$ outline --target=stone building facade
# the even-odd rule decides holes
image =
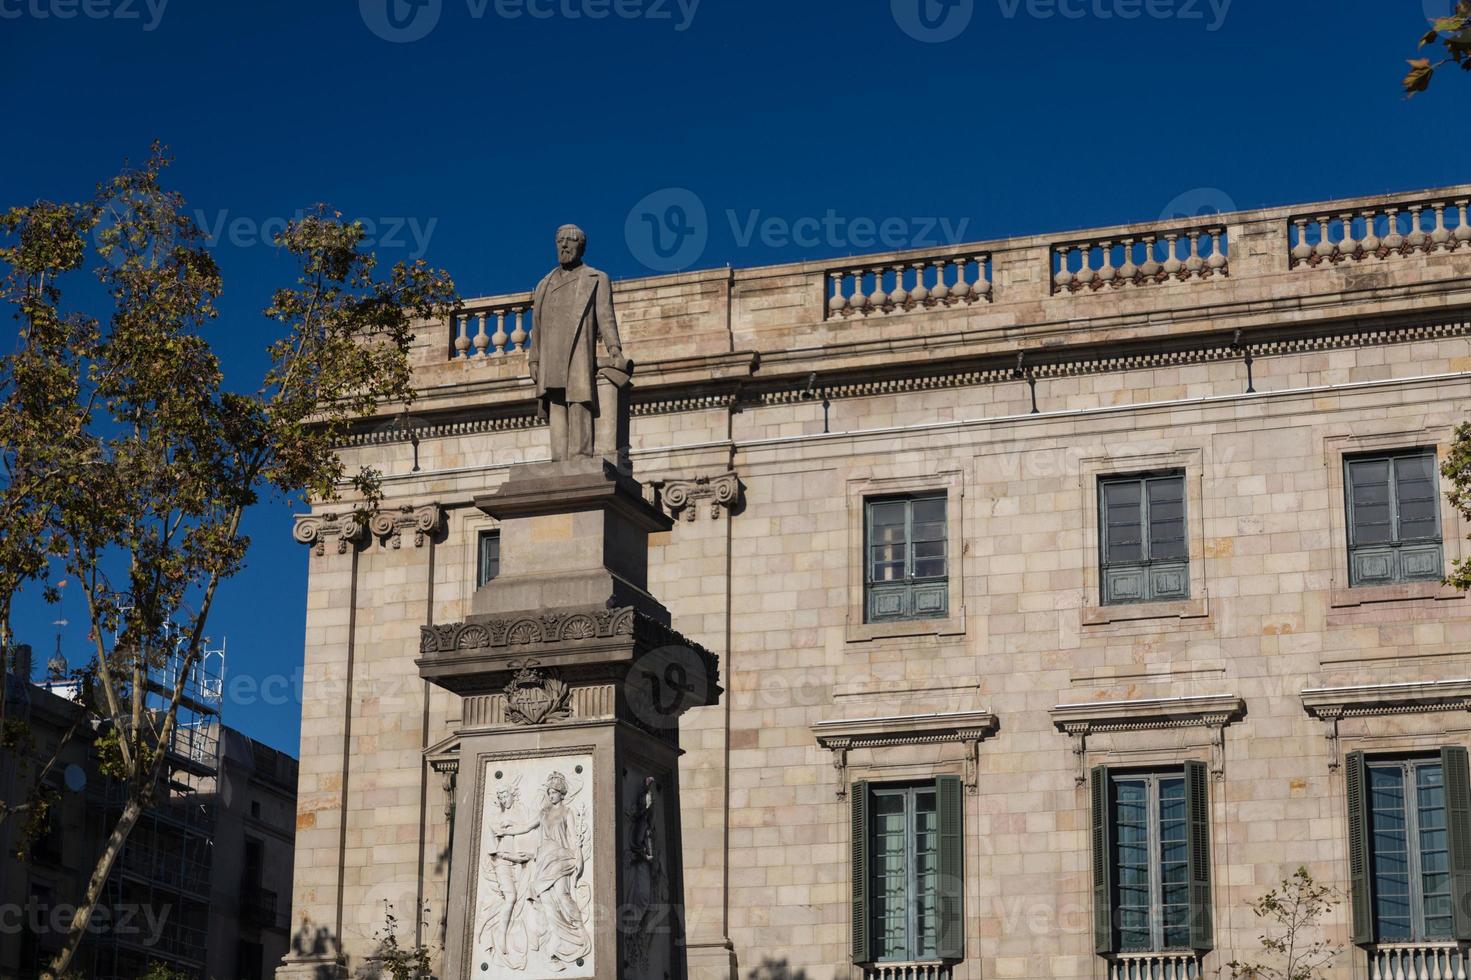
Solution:
[[[651,539],[650,585],[686,636],[721,655],[724,698],[682,722],[683,857],[691,976],[731,978],[778,959],[816,979],[1193,978],[1259,952],[1250,902],[1301,865],[1349,897],[1328,917],[1328,937],[1347,944],[1333,977],[1461,976],[1471,931],[1454,872],[1471,872],[1471,806],[1463,749],[1471,744],[1471,604],[1439,582],[1467,538],[1435,472],[1471,403],[1471,186],[849,259],[674,275],[615,284],[625,351],[636,361],[633,472],[676,523]],[[529,293],[469,301],[462,317],[418,330],[414,418],[364,426],[345,456],[383,471],[389,500],[370,528],[326,506],[298,519],[295,535],[311,549],[293,916],[299,963],[354,970],[373,954],[386,900],[420,940],[441,944],[459,703],[416,672],[421,626],[462,620],[497,559],[494,522],[471,503],[504,481],[510,464],[544,457],[526,366]]]

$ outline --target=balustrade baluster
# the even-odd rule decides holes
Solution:
[[[1113,263],[1112,248],[1114,243],[1108,240],[1100,243],[1102,263],[1098,271],[1097,278],[1100,286],[1105,286],[1113,284],[1117,276],[1117,270]]]
[[[1312,256],[1313,248],[1307,241],[1307,218],[1297,218],[1292,220],[1297,229],[1298,242],[1292,249],[1292,257],[1295,263],[1307,262]]]
[[[839,272],[834,272],[829,274],[832,281],[832,293],[829,298],[828,305],[830,314],[841,314],[848,308],[848,302],[844,294],[843,273]]]
[[[509,336],[505,329],[505,311],[501,310],[496,312],[496,329],[490,340],[496,354],[506,354],[506,345],[509,340]]]
[[[1406,241],[1411,249],[1417,249],[1426,245],[1428,238],[1427,234],[1423,230],[1421,217],[1423,209],[1423,205],[1410,205],[1409,209],[1411,216],[1412,230]]]
[[[1053,280],[1056,291],[1067,291],[1074,278],[1073,274],[1068,267],[1068,262],[1072,247],[1064,245],[1056,248],[1058,267]]]
[[[1399,251],[1404,244],[1404,239],[1400,231],[1399,222],[1399,208],[1389,207],[1386,212],[1388,226],[1386,235],[1383,242],[1384,247],[1393,252]]]
[[[1329,260],[1335,254],[1337,247],[1331,240],[1330,229],[1330,216],[1320,216],[1317,220],[1319,227],[1320,240],[1313,251],[1314,256],[1321,261]]]
[[[1093,253],[1096,246],[1089,244],[1079,246],[1079,252],[1081,260],[1077,278],[1077,284],[1079,289],[1091,287],[1099,278],[1099,273],[1092,266]]]
[[[951,294],[958,300],[968,300],[971,294],[971,286],[966,278],[966,266],[969,260],[964,257],[957,257],[951,260],[955,268],[956,282]]]
[[[910,298],[905,286],[904,280],[906,267],[902,262],[892,266],[895,278],[895,288],[890,295],[890,302],[897,308],[907,307]]]
[[[850,308],[857,312],[868,312],[871,295],[865,291],[863,283],[864,271],[860,269],[851,271],[848,275],[852,278],[853,289],[849,297]]]
[[[911,299],[916,306],[922,305],[928,302],[930,298],[930,293],[925,283],[926,262],[916,262],[911,264],[915,272],[915,285],[911,293]]]
[[[477,313],[478,323],[478,329],[474,339],[474,357],[484,357],[490,338],[486,331],[487,312]]]
[[[469,326],[469,315],[460,315],[458,319],[457,334],[454,344],[458,357],[463,358],[467,357],[471,344],[468,332]]]
[[[1412,980],[1412,978],[1406,976],[1404,969],[1404,951],[1400,949],[1394,957],[1394,980]]]
[[[1350,212],[1343,212],[1338,217],[1342,230],[1342,236],[1338,246],[1337,259],[1353,259],[1358,257],[1359,244],[1353,232],[1354,215]]]
[[[884,287],[883,280],[885,272],[883,268],[872,269],[874,291],[869,298],[869,305],[876,311],[883,311],[889,299]]]
[[[1433,205],[1435,216],[1435,226],[1430,236],[1431,245],[1435,248],[1443,247],[1451,240],[1451,233],[1445,224],[1445,203],[1437,203]]]
[[[990,296],[992,289],[992,284],[988,275],[987,256],[981,255],[975,257],[976,271],[976,281],[974,285],[974,291],[977,299],[984,299]]]
[[[932,298],[937,302],[943,302],[949,299],[950,290],[945,281],[945,272],[946,262],[942,259],[932,260],[936,275],[936,283],[931,293]]]
[[[526,351],[529,334],[525,324],[526,308],[519,306],[513,308],[514,320],[514,328],[511,335],[511,341],[517,350]]]
[[[1160,271],[1161,265],[1157,258],[1157,235],[1146,235],[1144,239],[1145,252],[1144,261],[1140,268],[1141,275],[1148,280],[1155,279]]]
[[[1199,241],[1201,233],[1199,230],[1192,230],[1186,233],[1190,241],[1189,254],[1185,264],[1185,278],[1193,276],[1198,277],[1204,266],[1204,260],[1199,253]]]
[[[1177,254],[1177,247],[1178,233],[1167,233],[1165,237],[1167,254],[1166,259],[1161,267],[1167,278],[1174,277],[1181,269],[1183,265]]]
[[[1228,263],[1228,248],[1226,240],[1226,230],[1222,228],[1210,229],[1212,253],[1207,262],[1208,267],[1215,272],[1219,272],[1225,269]]]
[[[1119,275],[1123,281],[1133,283],[1138,276],[1138,267],[1134,261],[1134,251],[1136,242],[1135,238],[1125,238],[1123,242],[1123,255],[1124,261],[1118,271]]]
[[[1361,213],[1365,224],[1364,238],[1360,241],[1361,257],[1366,258],[1377,255],[1381,242],[1376,232],[1377,213],[1371,209]]]
[[[1458,245],[1471,242],[1471,225],[1468,225],[1468,205],[1471,205],[1471,201],[1465,200],[1455,202],[1458,214],[1458,223],[1454,233],[1454,238]]]
[[[1455,980],[1468,980],[1466,970],[1466,963],[1467,951],[1465,947],[1458,947],[1455,952],[1454,956],[1456,964],[1456,968]]]

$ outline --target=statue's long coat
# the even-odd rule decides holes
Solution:
[[[554,270],[539,283],[533,295],[534,325],[531,356],[537,363],[536,388],[539,410],[544,412],[548,389],[563,389],[565,403],[587,403],[595,416],[598,412],[596,376],[597,368],[596,341],[600,336],[608,348],[621,348],[609,279],[606,274],[584,264],[569,275],[558,277],[559,270]]]

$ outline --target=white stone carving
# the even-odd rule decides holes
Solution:
[[[483,799],[469,976],[477,978],[539,978],[552,975],[578,979],[595,976],[592,915],[594,898],[594,832],[593,761],[591,755],[489,760],[482,775]]]

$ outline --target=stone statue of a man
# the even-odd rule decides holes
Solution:
[[[604,273],[582,263],[587,241],[584,231],[572,224],[558,229],[556,242],[559,265],[539,283],[533,295],[534,329],[528,367],[535,382],[540,414],[548,419],[551,435],[551,456],[554,461],[595,455],[594,421],[599,415],[598,380],[600,371],[625,389],[632,364],[623,357],[609,278]],[[599,338],[610,356],[600,362],[596,352]],[[595,449],[605,453],[619,451],[621,446],[605,445]],[[618,406],[605,406],[604,411],[617,412]],[[598,426],[600,432],[613,432],[610,427]]]

